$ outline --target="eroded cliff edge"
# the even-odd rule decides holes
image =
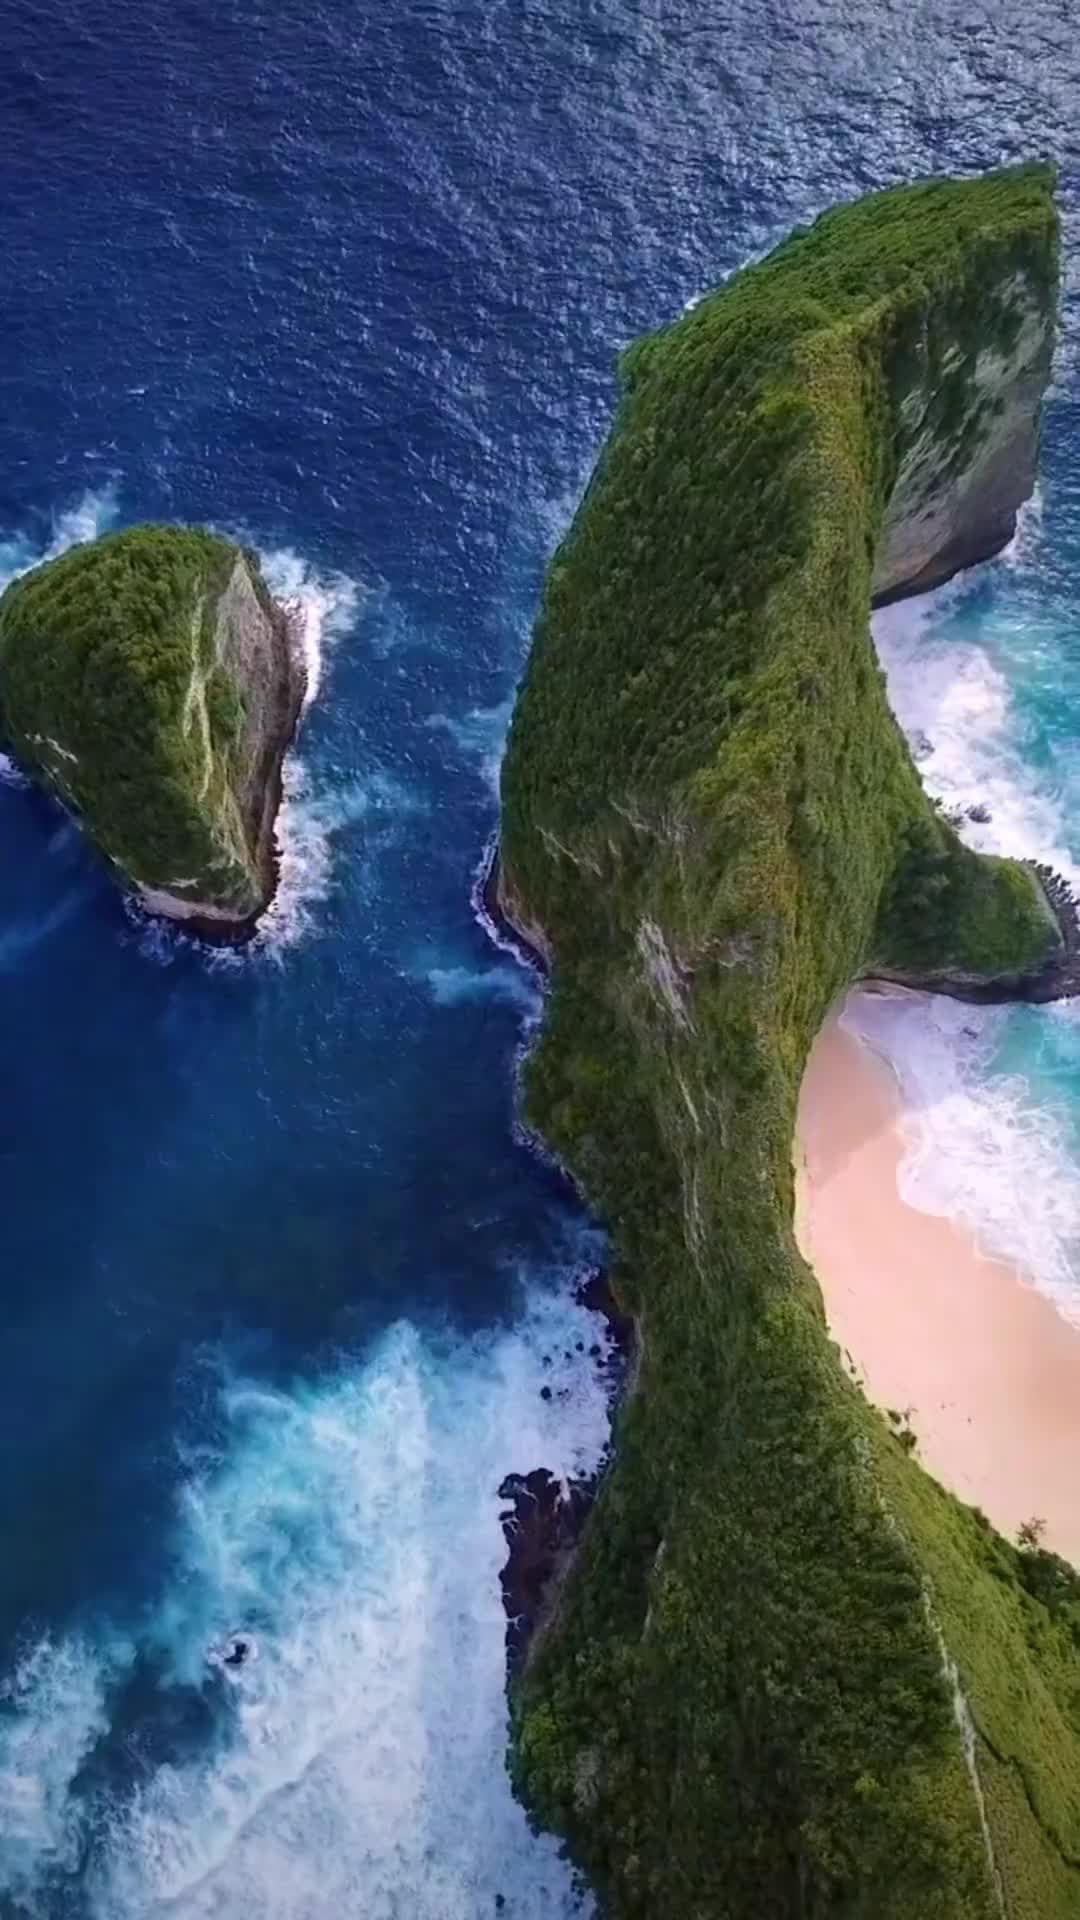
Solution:
[[[1057,1919],[1080,1909],[1080,1583],[1049,1556],[1019,1553],[926,1478],[844,1376],[792,1233],[791,1132],[805,1055],[831,1003],[853,977],[875,969],[977,983],[1046,977],[1062,938],[1036,873],[969,853],[927,800],[887,704],[869,633],[870,600],[919,590],[1002,545],[1033,477],[1057,300],[1057,230],[1049,170],[1033,166],[972,181],[919,183],[834,210],[625,357],[621,411],[572,529],[552,563],[503,771],[501,902],[552,969],[547,1021],[526,1077],[526,1111],[580,1182],[613,1233],[615,1289],[643,1335],[638,1385],[619,1418],[615,1458],[556,1610],[513,1689],[513,1777],[534,1817],[565,1835],[612,1915],[714,1920],[843,1914],[877,1920]]]
[[[273,895],[278,875],[274,824],[281,798],[282,764],[301,711],[305,682],[301,652],[288,613],[271,597],[253,553],[202,529],[142,525],[73,549],[12,582],[0,600],[0,738],[16,760],[55,792],[150,911],[176,920],[206,937],[229,941],[247,936]]]

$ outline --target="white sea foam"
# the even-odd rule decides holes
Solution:
[[[336,840],[361,821],[365,823],[364,860],[376,859],[396,837],[403,822],[422,808],[420,796],[380,768],[363,777],[338,777],[323,772],[316,781],[300,754],[289,754],[283,770],[283,799],[276,826],[280,855],[278,888],[253,943],[253,950],[280,957],[316,927],[319,907],[330,898],[336,885]]]
[[[30,785],[29,779],[6,754],[0,752],[0,785],[16,788],[24,788]]]
[[[514,699],[511,693],[504,702],[490,708],[475,707],[460,715],[434,714],[427,721],[428,728],[447,734],[463,758],[478,762],[484,780],[494,796],[498,799],[500,771]]]
[[[1065,1317],[1080,1325],[1080,1167],[1067,1109],[1053,1098],[1049,1085],[999,1065],[1001,1043],[1009,1013],[1002,1008],[976,1008],[938,996],[859,992],[848,997],[842,1023],[893,1065],[904,1101],[902,1126],[905,1148],[898,1183],[905,1200],[917,1210],[961,1220],[985,1251],[1017,1262],[1053,1300]]]
[[[98,490],[87,490],[75,505],[61,511],[55,519],[53,536],[43,557],[50,560],[73,546],[88,542],[106,532],[116,517],[118,506],[117,488],[113,481]]]
[[[334,836],[373,808],[407,808],[407,800],[378,773],[365,782],[349,777],[338,786],[314,780],[302,757],[302,744],[287,755],[283,771],[283,798],[276,825],[279,854],[279,883],[271,906],[260,925],[255,950],[280,956],[312,931],[319,908],[333,889]],[[321,573],[291,548],[259,550],[260,565],[272,593],[296,615],[306,670],[305,712],[310,708],[322,683],[327,661],[337,643],[354,627],[363,598],[357,582],[341,572]]]
[[[106,1674],[117,1665],[117,1648],[107,1654],[74,1637],[58,1643],[45,1636],[25,1652],[10,1677],[0,1685],[0,1892],[34,1909],[32,1894],[46,1876],[71,1872],[77,1862],[82,1838],[80,1813],[70,1789],[88,1753],[107,1726],[104,1691]]]
[[[1073,857],[1059,793],[1048,777],[1042,781],[1025,760],[1022,740],[1013,715],[1008,679],[983,646],[954,634],[940,634],[940,618],[966,589],[958,583],[934,594],[879,610],[874,619],[875,642],[887,678],[890,703],[912,746],[926,787],[952,811],[983,805],[992,817],[983,825],[964,819],[959,824],[966,842],[979,850],[1047,861],[1080,886],[1080,870]]]
[[[193,1920],[249,1912],[267,1920],[322,1920],[337,1912],[377,1920],[482,1920],[501,1891],[515,1920],[552,1920],[583,1911],[553,1841],[532,1837],[505,1776],[504,1622],[497,1580],[504,1551],[496,1490],[504,1473],[545,1464],[564,1477],[594,1468],[608,1432],[604,1387],[577,1345],[604,1339],[594,1315],[537,1285],[518,1328],[466,1342],[425,1336],[405,1322],[391,1329],[364,1361],[327,1381],[286,1391],[233,1379],[222,1388],[227,1440],[218,1460],[194,1462],[180,1506],[169,1582],[139,1630],[137,1651],[157,1663],[170,1687],[224,1688],[207,1656],[229,1633],[255,1631],[260,1657],[236,1672],[220,1696],[221,1736],[200,1755],[158,1766],[130,1795],[74,1796],[69,1789],[88,1750],[104,1729],[103,1695],[119,1664],[113,1638],[46,1644],[16,1684],[0,1743],[0,1854],[7,1887],[28,1891],[88,1847],[92,1911],[103,1920]]]
[[[14,579],[44,561],[56,558],[71,547],[88,542],[108,530],[117,513],[117,498],[115,486],[110,484],[99,490],[87,490],[75,504],[62,510],[54,517],[51,535],[43,544],[36,543],[23,533],[0,540],[0,592]]]
[[[292,548],[259,550],[260,567],[274,597],[297,612],[306,672],[305,711],[314,700],[321,684],[326,653],[355,625],[361,602],[361,593],[357,582],[339,571],[322,574]]]
[[[847,1003],[844,1022],[893,1064],[904,1098],[906,1151],[900,1171],[901,1192],[913,1207],[962,1220],[987,1250],[1018,1262],[1068,1317],[1080,1323],[1080,1157],[1069,1109],[1053,1079],[1080,1047],[1075,1010],[1065,1004],[1036,1012],[976,1007],[926,995],[855,993]],[[1060,786],[1027,762],[1006,674],[977,639],[942,630],[942,619],[969,589],[966,583],[878,612],[873,626],[893,709],[912,742],[927,788],[953,810],[985,806],[989,822],[960,821],[964,839],[982,851],[1046,860],[1080,887]],[[1037,521],[1024,537],[1038,539]]]
[[[1001,563],[1017,572],[1036,563],[1042,545],[1043,533],[1043,497],[1041,485],[1037,483],[1029,497],[1019,508],[1014,536],[1000,556]]]
[[[517,965],[497,965],[477,968],[461,964],[449,966],[428,960],[426,955],[417,955],[412,969],[413,977],[424,981],[437,1005],[450,1007],[481,1000],[498,1000],[513,1006],[534,1020],[542,1004],[541,989],[534,975]]]

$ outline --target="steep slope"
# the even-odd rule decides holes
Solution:
[[[793,1244],[790,1148],[797,1091],[809,1046],[831,1003],[853,977],[876,967],[1011,984],[1054,967],[1062,938],[1035,875],[967,852],[927,800],[887,704],[869,633],[870,600],[919,589],[1001,546],[1033,477],[1056,303],[1057,233],[1050,172],[1038,167],[894,190],[833,211],[625,357],[622,408],[573,527],[553,560],[503,770],[501,902],[553,967],[545,1030],[527,1071],[526,1109],[612,1229],[615,1288],[642,1330],[640,1381],[618,1420],[617,1451],[572,1573],[513,1693],[513,1774],[534,1816],[564,1833],[615,1915],[716,1920],[842,1915],[875,1920],[1051,1920],[1080,1911],[1080,1586],[1047,1556],[1021,1556],[929,1482],[841,1373],[814,1281]]]
[[[14,581],[0,599],[0,735],[15,757],[81,816],[89,835],[152,909],[219,937],[235,937],[250,928],[271,897],[276,880],[273,825],[280,798],[281,762],[296,724],[303,695],[303,673],[285,615],[267,592],[254,555],[204,530],[145,525],[73,549]]]

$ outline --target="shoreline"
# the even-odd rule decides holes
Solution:
[[[621,1308],[605,1268],[589,1268],[580,1278],[573,1298],[605,1323],[607,1351],[597,1342],[589,1351],[606,1388],[610,1432],[602,1456],[593,1474],[561,1482],[544,1466],[505,1475],[497,1494],[505,1505],[499,1517],[508,1554],[499,1574],[504,1613],[507,1684],[510,1690],[527,1668],[557,1614],[562,1591],[577,1554],[581,1536],[611,1462],[618,1409],[634,1391],[641,1354],[640,1330],[634,1317]],[[508,914],[500,885],[499,838],[495,832],[485,844],[470,888],[470,902],[476,921],[497,950],[512,954],[518,965],[548,977],[548,957],[524,935]],[[560,1168],[563,1179],[577,1192],[569,1172]]]
[[[971,1231],[948,1217],[920,1213],[901,1197],[896,1178],[906,1148],[898,1128],[904,1110],[901,1092],[888,1063],[842,1027],[834,1011],[812,1049],[800,1093],[794,1145],[796,1176],[795,1240],[821,1286],[830,1335],[851,1362],[868,1399],[882,1409],[908,1416],[920,1464],[959,1498],[982,1509],[998,1530],[1015,1541],[1020,1524],[1037,1516],[1046,1524],[1040,1543],[1080,1566],[1080,1336],[1018,1267],[981,1252]]]

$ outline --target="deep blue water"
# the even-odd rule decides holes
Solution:
[[[502,1892],[510,1920],[576,1911],[570,1875],[514,1808],[503,1777],[497,1482],[508,1468],[594,1460],[603,1438],[603,1401],[576,1343],[595,1334],[568,1298],[590,1231],[563,1189],[512,1135],[512,1063],[536,988],[474,921],[469,883],[495,815],[494,770],[544,560],[570,514],[612,410],[616,351],[827,200],[926,171],[1053,153],[1076,238],[1080,58],[1066,0],[922,6],[805,0],[710,9],[676,0],[319,1],[305,9],[204,0],[9,0],[0,20],[0,562],[4,573],[106,525],[148,518],[204,520],[252,539],[322,632],[323,680],[292,769],[286,895],[266,937],[241,959],[217,960],[137,922],[61,816],[25,787],[0,786],[0,992],[5,1080],[0,1135],[4,1276],[0,1393],[0,1914],[476,1920]],[[1076,354],[1069,333],[1049,418],[1041,548],[1016,592],[1040,591],[1080,526]],[[240,1625],[256,1632],[260,1658],[233,1684],[206,1662],[207,1647]],[[1076,609],[1067,579],[1055,632]]]

